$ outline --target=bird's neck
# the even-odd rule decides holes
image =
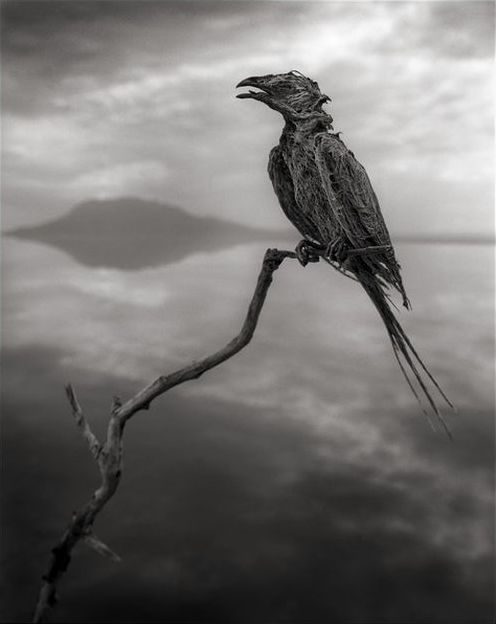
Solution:
[[[286,120],[282,135],[284,137],[291,136],[295,137],[299,136],[302,138],[325,131],[334,129],[332,125],[333,120],[331,116],[325,113],[318,113],[316,112],[308,115],[301,115],[300,117]]]

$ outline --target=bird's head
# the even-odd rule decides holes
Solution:
[[[315,113],[322,113],[322,106],[331,98],[321,92],[317,83],[296,70],[293,70],[287,73],[279,74],[271,74],[260,76],[253,76],[245,79],[238,83],[235,87],[254,87],[257,91],[250,89],[246,92],[237,94],[237,97],[243,99],[248,98],[257,100],[264,103],[273,109],[279,112],[289,121],[300,119]]]

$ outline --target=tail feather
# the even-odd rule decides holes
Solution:
[[[395,344],[393,342],[393,352],[396,359],[404,377],[406,380],[422,411],[426,418],[433,431],[436,431],[436,429],[431,416],[428,412],[423,405],[420,397],[408,374],[402,361],[398,354],[398,350]],[[447,434],[451,437],[449,430]]]
[[[420,405],[424,414],[430,420],[428,411],[424,408],[419,390],[427,401],[433,413],[448,435],[452,438],[450,430],[439,409],[430,391],[422,374],[422,370],[448,405],[454,409],[453,405],[422,360],[395,316],[391,308],[391,302],[374,275],[367,271],[359,270],[355,274],[377,309],[384,323],[391,341],[395,357],[410,388]],[[419,388],[416,388],[407,371],[406,365],[411,372]]]

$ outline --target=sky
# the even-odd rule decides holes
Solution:
[[[266,247],[294,245],[266,174],[267,153],[279,138],[281,119],[256,102],[235,100],[235,84],[248,75],[298,69],[314,78],[333,99],[328,107],[345,141],[367,168],[390,228],[413,310],[398,313],[399,321],[458,410],[445,413],[455,440],[431,429],[397,367],[381,319],[359,286],[321,263],[303,268],[290,259],[277,271],[252,342],[234,358],[195,381],[173,389],[130,422],[126,430],[124,471],[120,489],[96,522],[95,533],[123,558],[118,566],[80,547],[61,586],[52,622],[153,622],[251,624],[258,622],[368,624],[468,624],[494,621],[494,246],[487,244],[406,244],[400,234],[493,234],[493,3],[482,2],[73,2],[2,3],[2,229],[26,227],[36,236],[2,236],[2,525],[0,619],[7,622],[29,621],[48,553],[73,511],[89,497],[98,480],[95,466],[71,419],[62,386],[71,380],[97,436],[104,435],[112,394],[127,398],[147,383],[225,345],[240,329]]]
[[[247,76],[297,69],[317,80],[334,101],[328,108],[343,139],[366,166],[393,232],[466,232],[483,234],[493,230],[493,2],[466,2],[44,2],[4,2],[2,100],[4,192],[4,227],[36,223],[68,211],[74,204],[91,199],[130,195],[176,204],[193,213],[219,216],[263,227],[280,227],[284,222],[265,172],[269,150],[277,141],[282,124],[279,115],[258,103],[234,100],[235,84]]]

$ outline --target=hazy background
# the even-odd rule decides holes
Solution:
[[[367,167],[397,246],[414,311],[400,314],[401,322],[459,410],[449,418],[455,442],[430,429],[395,364],[380,319],[358,286],[322,264],[303,269],[289,261],[278,271],[253,342],[237,357],[198,380],[172,391],[131,422],[126,434],[125,470],[120,490],[97,522],[96,533],[124,558],[118,566],[82,549],[74,556],[53,622],[190,622],[201,623],[310,622],[419,624],[492,622],[494,618],[494,311],[493,194],[493,96],[494,14],[492,2],[6,2],[2,3],[2,216],[3,231],[17,234],[2,237],[2,621],[28,621],[49,550],[75,508],[86,500],[97,482],[96,470],[64,402],[63,383],[72,380],[94,429],[103,435],[112,394],[128,397],[152,379],[222,346],[240,329],[265,247],[295,245],[266,175],[267,154],[281,132],[281,119],[265,106],[234,99],[234,84],[249,75],[298,69],[314,78],[333,99],[329,109],[344,140]],[[409,237],[432,242],[406,244]]]

